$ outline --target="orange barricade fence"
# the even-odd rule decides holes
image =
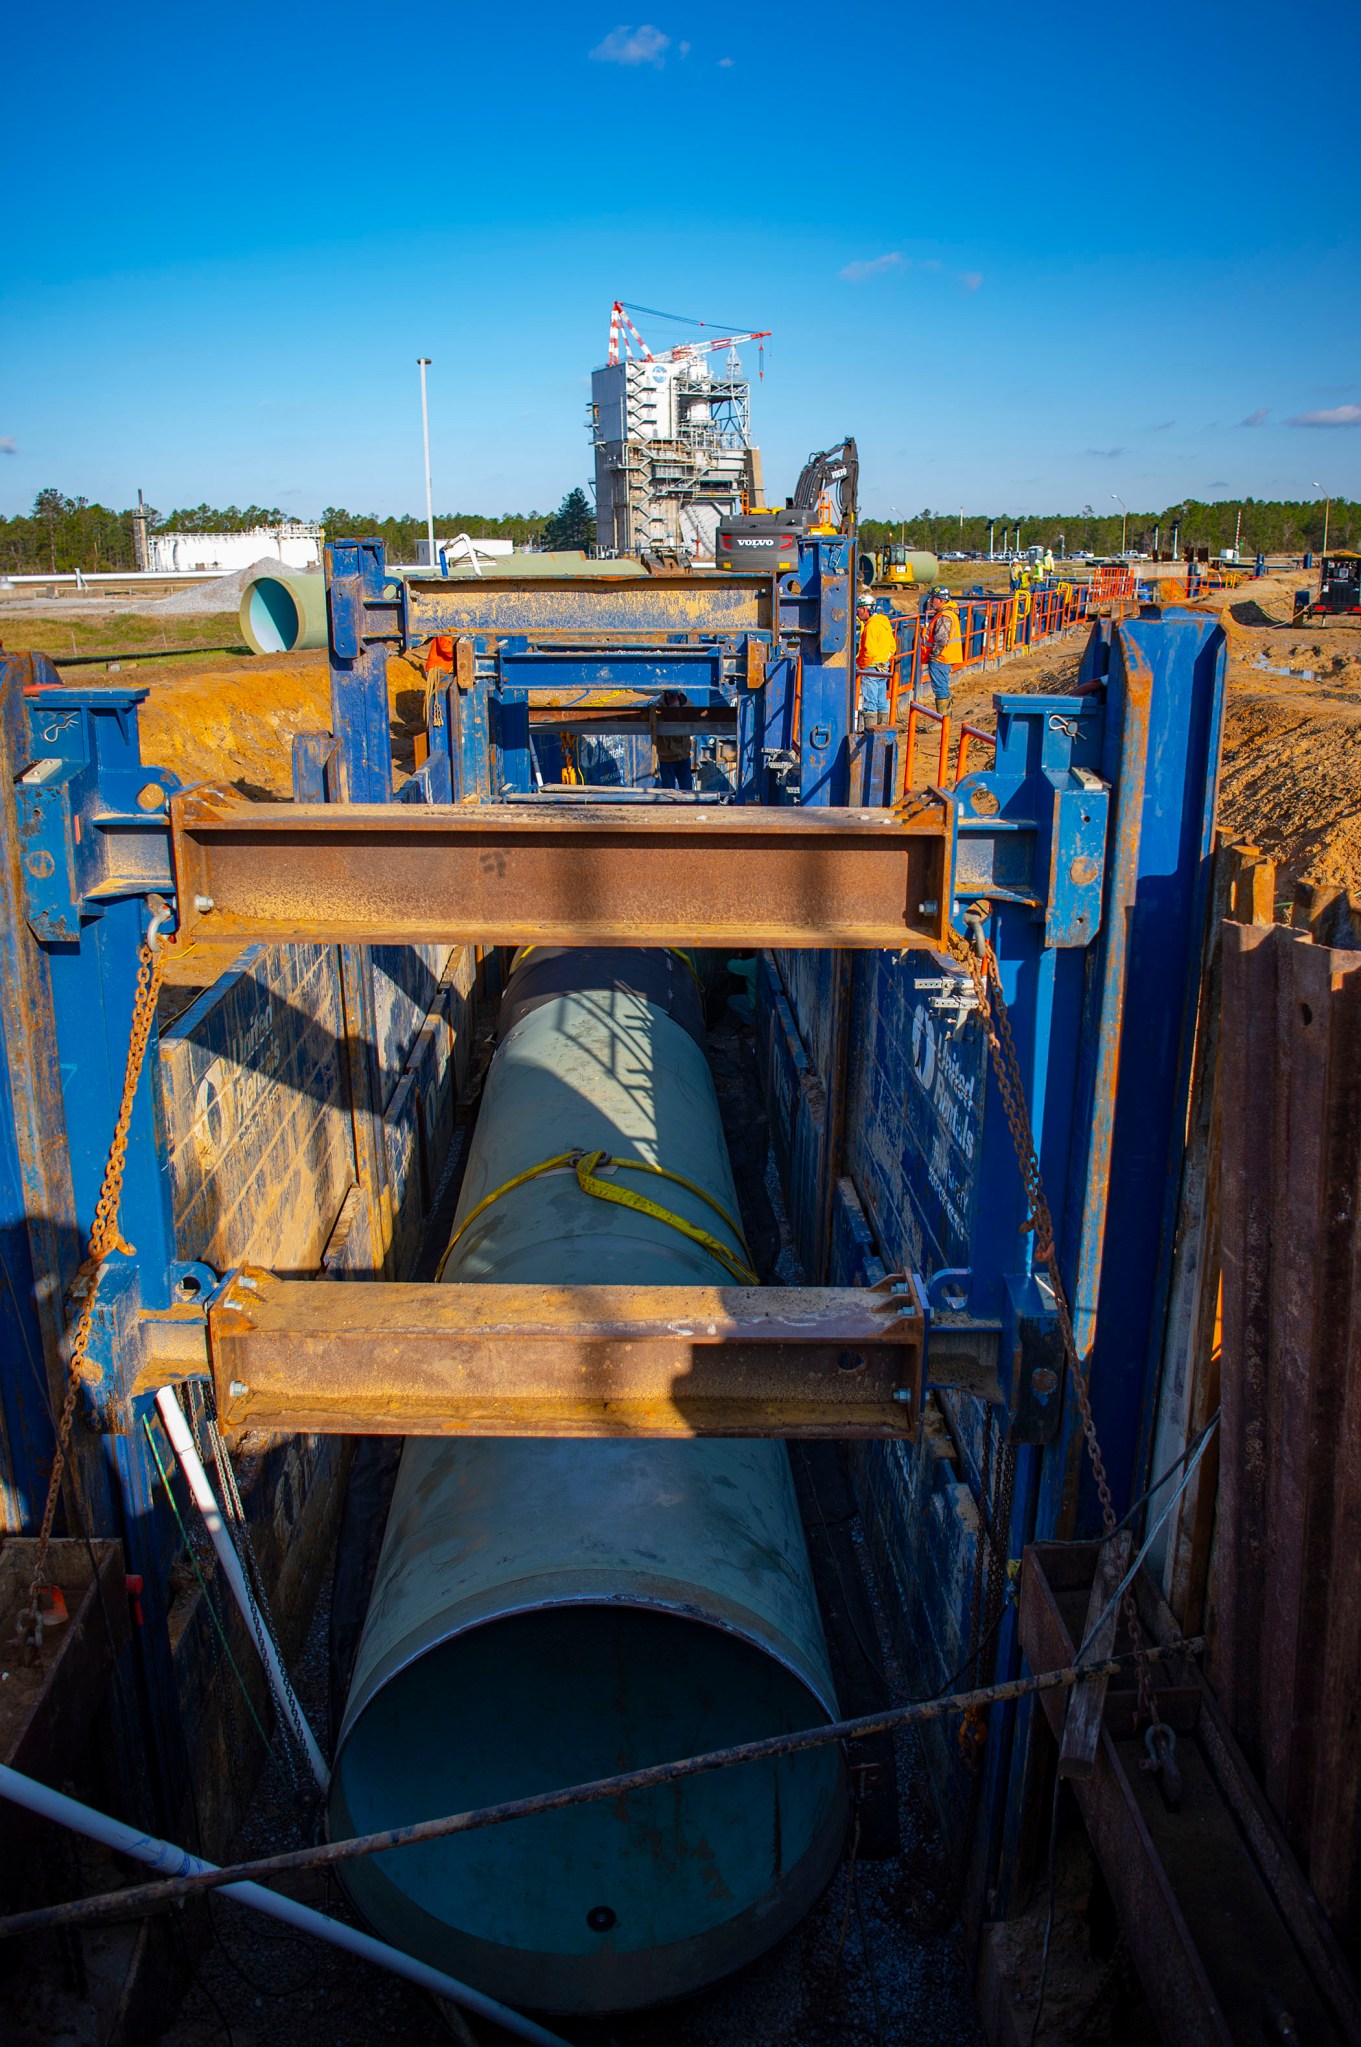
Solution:
[[[1092,602],[1102,602],[1130,598],[1134,596],[1134,573],[1131,567],[1124,565],[1099,565],[1093,568],[1089,588]]]
[[[1053,587],[1018,593],[1004,598],[961,597],[958,602],[964,658],[961,667],[973,667],[1067,629],[1086,618],[1094,593],[1090,585],[1063,582]],[[889,721],[897,725],[900,704],[904,697],[914,701],[924,658],[923,620],[917,615],[891,614],[898,641],[898,652],[890,672]]]

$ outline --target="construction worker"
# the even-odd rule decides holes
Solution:
[[[655,738],[658,788],[692,792],[694,788],[691,759],[691,737],[687,734],[665,734],[658,732]],[[687,699],[680,690],[667,690],[662,693],[659,709],[662,718],[667,712],[685,707]]]
[[[888,724],[889,683],[892,666],[897,654],[896,634],[889,618],[875,609],[873,599],[866,593],[857,599],[856,612],[859,629],[856,663],[859,687],[859,723],[862,730]]]
[[[1043,557],[1043,573],[1046,578],[1052,578],[1055,572],[1055,562],[1052,548],[1046,547]]]
[[[936,712],[943,714],[949,711],[954,672],[964,660],[961,624],[957,602],[943,585],[931,591],[928,608],[926,648],[929,676]]]

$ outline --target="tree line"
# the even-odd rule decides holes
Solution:
[[[124,571],[136,568],[135,507],[118,510],[52,488],[39,491],[29,512],[0,517],[0,575]],[[594,541],[594,519],[583,491],[569,492],[557,512],[496,515],[457,513],[436,515],[436,533],[443,538],[465,531],[473,538],[508,538],[518,546],[584,546]],[[272,506],[216,507],[203,504],[164,512],[146,505],[148,532],[237,533],[294,522],[297,515]],[[414,561],[417,541],[426,535],[424,516],[381,517],[374,513],[327,506],[319,520],[329,538],[380,537],[393,560]],[[583,537],[582,507],[589,525],[589,541]],[[577,538],[553,537],[569,528]]]
[[[29,513],[0,518],[0,574],[124,571],[135,567],[135,508],[117,510],[50,488],[39,492]],[[1320,502],[1245,499],[1209,503],[1187,500],[1159,511],[1130,510],[1125,544],[1144,553],[1191,545],[1216,552],[1233,545],[1236,527],[1242,552],[1294,553],[1321,549],[1325,506]],[[875,549],[902,538],[908,546],[943,554],[955,549],[988,551],[990,525],[998,553],[1019,526],[1021,546],[1046,545],[1066,553],[1112,554],[1121,548],[1121,515],[1097,514],[1087,505],[1078,513],[966,515],[928,509],[905,521],[864,519],[859,530],[862,545]],[[495,515],[456,513],[436,516],[439,537],[465,532],[473,538],[509,538],[518,546],[589,549],[594,543],[594,515],[584,490],[569,491],[556,511]],[[285,523],[292,517],[278,508],[199,505],[165,512],[145,507],[150,532],[238,532]],[[380,537],[393,560],[413,561],[426,523],[417,513],[389,518],[330,505],[319,520],[329,537]],[[1340,498],[1332,502],[1328,522],[1329,547],[1361,547],[1361,503]]]
[[[901,540],[909,547],[941,554],[956,550],[988,552],[991,528],[995,552],[1002,553],[1019,528],[1019,546],[1051,546],[1055,553],[1116,554],[1124,546],[1145,553],[1178,549],[1207,547],[1215,554],[1237,543],[1243,555],[1317,552],[1323,544],[1325,509],[1323,500],[1285,501],[1246,498],[1211,502],[1185,500],[1158,511],[1130,508],[1128,515],[1097,513],[1087,504],[1080,512],[971,514],[927,509],[905,521],[862,518],[858,532],[862,546],[876,549]],[[1361,546],[1361,503],[1335,498],[1327,510],[1329,549]]]

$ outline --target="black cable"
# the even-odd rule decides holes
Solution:
[[[1041,1971],[1036,2007],[1029,2037],[1028,2047],[1035,2047],[1046,1996],[1051,1946],[1056,1906],[1056,1853],[1060,1791],[1063,1785],[1056,1764],[1048,1847],[1047,1902],[1046,1924],[1042,1950]]]
[[[1202,1443],[1219,1423],[1221,1409],[1217,1408],[1214,1413],[1184,1450],[1129,1508],[1126,1514],[1109,1533],[1114,1534],[1121,1532],[1132,1522],[1137,1514],[1189,1459],[1196,1455]]]
[[[857,1868],[853,1865],[850,1872],[850,1881],[861,1945],[862,1957],[869,1986],[874,2017],[875,2039],[878,2047],[883,2047],[883,2031],[876,1972],[868,1941],[859,1888]]]
[[[660,318],[680,324],[716,329],[721,326],[734,333],[751,331],[748,323],[722,323],[695,319],[689,316],[679,316],[628,302],[620,302],[622,309],[629,312],[638,312],[652,318]]]
[[[253,1976],[231,1951],[212,1912],[213,1893],[209,1891],[206,1895],[209,1906],[208,1917],[212,1936],[224,1959],[233,1971],[257,1996],[266,1997],[274,2001],[284,2001],[315,1989],[319,1978],[319,1963],[304,1961],[301,1979],[282,1988],[273,1988]],[[274,1937],[280,1940],[297,1937],[285,1934]]]

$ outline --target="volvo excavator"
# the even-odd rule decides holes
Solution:
[[[716,532],[715,555],[717,568],[762,573],[782,572],[796,567],[799,535],[855,532],[857,511],[858,457],[854,437],[847,437],[832,448],[811,454],[800,474],[793,493],[783,507],[750,507],[721,521]]]
[[[781,572],[795,568],[799,535],[813,533],[854,533],[857,520],[858,457],[855,439],[849,436],[833,447],[810,455],[784,508],[751,507],[720,522],[715,545],[716,567],[762,573]],[[862,552],[857,561],[858,582],[863,588],[877,583],[894,587],[935,583],[940,572],[936,556],[893,545],[878,557]]]

